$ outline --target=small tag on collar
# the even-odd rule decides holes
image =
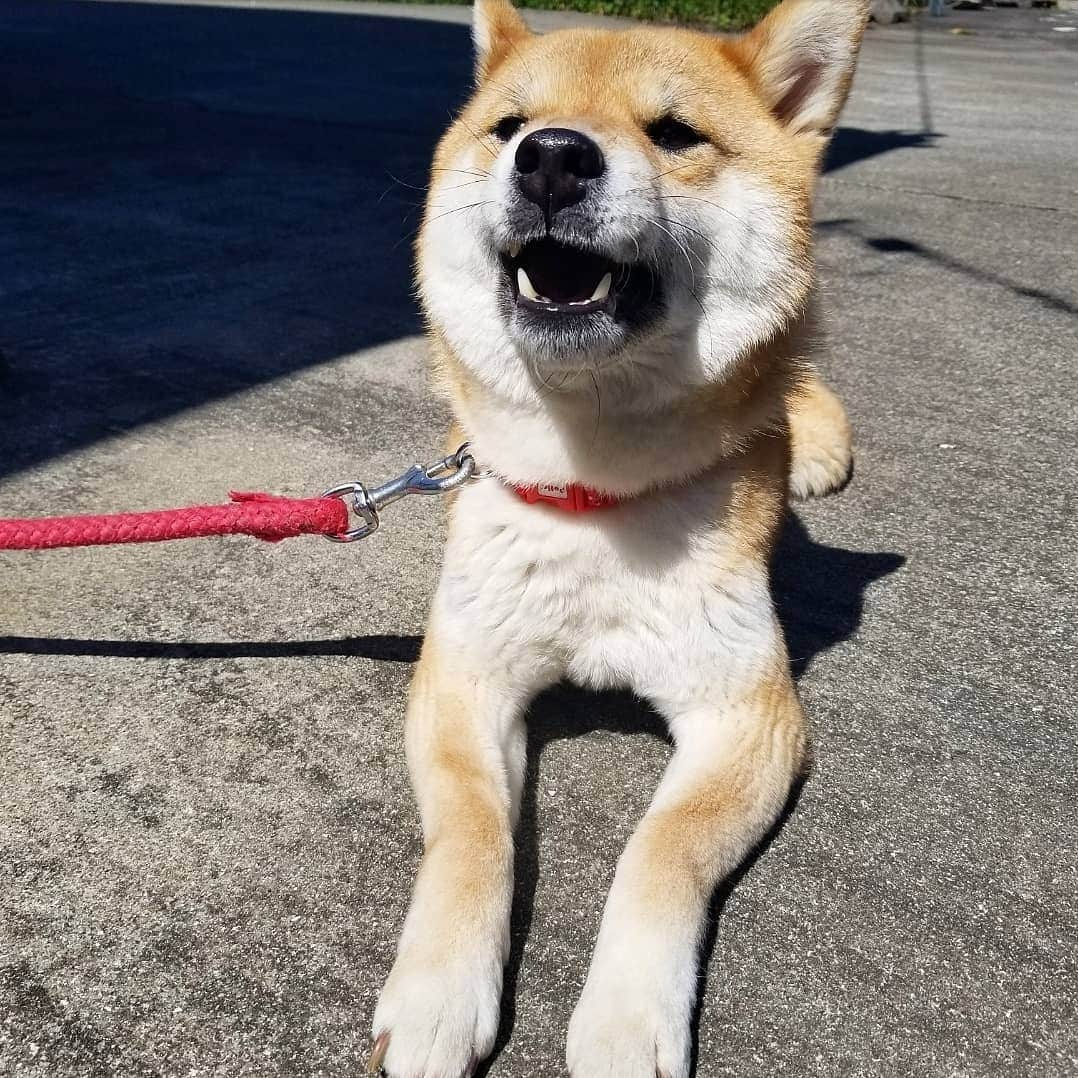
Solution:
[[[527,504],[547,504],[566,512],[577,513],[612,507],[620,504],[620,499],[580,484],[564,484],[541,483],[529,486],[514,485],[510,488]]]

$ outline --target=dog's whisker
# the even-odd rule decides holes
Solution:
[[[602,413],[602,404],[600,387],[598,379],[595,371],[589,369],[588,373],[595,391],[596,403],[596,417],[589,451],[593,451],[597,442],[601,425]]]
[[[532,362],[530,365],[533,374],[542,385],[548,394],[557,394],[564,393],[567,383],[576,378],[579,372],[573,371],[568,371],[563,374],[561,382],[556,386],[551,383],[536,363]]]
[[[510,37],[509,42],[511,47],[527,73],[529,81],[534,83],[535,77],[525,58],[521,53],[516,43]]]
[[[490,200],[485,200],[450,209],[443,212],[432,217],[426,218],[425,224],[429,224],[442,218],[452,214],[466,211],[490,204]],[[411,241],[412,237],[409,235],[405,235],[393,245],[392,250],[394,252],[404,243]]]
[[[700,308],[703,319],[708,330],[709,340],[709,358],[715,354],[715,345],[713,329],[710,318],[704,304],[694,289],[690,289],[690,294]]]
[[[500,153],[500,149],[493,144],[489,142],[466,121],[462,117],[460,123],[490,155],[493,159],[497,159]]]
[[[698,238],[703,245],[712,252],[721,255],[722,253],[720,247],[699,230],[676,218],[666,216],[662,220],[671,227],[681,228],[691,233]],[[706,260],[693,250],[693,255],[700,264],[702,269],[707,265]]]
[[[446,193],[459,190],[474,185],[487,182],[485,179],[480,178],[459,183],[452,186],[448,186],[442,189]]]
[[[387,174],[393,183],[386,189],[386,193],[394,188],[392,186],[399,186],[419,192],[426,192],[430,186],[425,184],[421,186],[413,184],[401,179],[392,173],[387,171],[386,176]]]
[[[684,165],[678,166],[656,174],[650,178],[650,184],[640,186],[630,189],[627,193],[632,194],[651,190],[654,184],[658,181],[666,177],[685,170],[693,166],[691,162]]]
[[[491,204],[493,200],[486,200],[478,201],[467,205],[453,208],[445,211],[427,219],[426,223],[429,224],[453,214],[462,212]]]
[[[661,222],[657,218],[646,217],[643,219],[668,235],[673,243],[675,248],[685,259],[692,281],[691,287],[695,290],[696,284],[696,278],[695,271],[687,247]]]
[[[472,169],[461,169],[445,167],[432,167],[431,172],[448,172],[457,173],[484,178],[490,178],[492,174],[489,171],[478,168]]]
[[[682,199],[702,202],[709,205],[730,217],[747,228],[751,232],[755,231],[754,225],[749,221],[741,217],[726,207],[712,200],[698,196],[676,193],[671,194],[661,194],[656,197],[663,200],[672,199]]]

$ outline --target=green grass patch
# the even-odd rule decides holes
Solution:
[[[515,0],[516,6],[554,10],[576,11],[633,18],[666,23],[683,23],[725,30],[743,29],[754,24],[769,10],[777,4],[778,0]],[[413,0],[419,2],[460,3],[460,0]]]
[[[518,6],[581,11],[663,22],[699,24],[721,29],[740,29],[753,25],[776,4],[778,0],[517,0]]]

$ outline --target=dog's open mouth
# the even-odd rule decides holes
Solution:
[[[664,303],[661,279],[646,261],[623,263],[586,247],[548,237],[513,245],[499,255],[504,274],[503,297],[512,330],[529,350],[551,359],[612,354],[658,318]]]
[[[548,238],[513,247],[502,257],[514,300],[518,306],[528,310],[559,315],[582,315],[605,311],[613,312],[620,292],[630,275],[630,269],[593,252]]]

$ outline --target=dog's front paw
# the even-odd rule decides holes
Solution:
[[[690,1019],[691,1000],[665,1001],[656,993],[657,986],[644,984],[634,977],[596,977],[594,968],[570,1022],[565,1060],[572,1078],[689,1078],[691,1043]]]
[[[795,500],[802,501],[824,497],[841,489],[850,478],[853,468],[853,452],[848,441],[838,434],[830,440],[822,440],[809,445],[795,446],[790,477],[790,494]]]
[[[852,436],[849,421],[841,401],[818,377],[813,376],[802,387],[790,403],[789,417],[792,451],[790,482],[790,494],[796,501],[822,497],[841,489],[851,477],[853,468]]]
[[[401,954],[397,960],[380,997],[373,1021],[374,1044],[369,1067],[371,1075],[382,1071],[390,1078],[466,1078],[493,1048],[498,1027],[502,963],[478,958],[472,964],[459,958],[445,964]]]

